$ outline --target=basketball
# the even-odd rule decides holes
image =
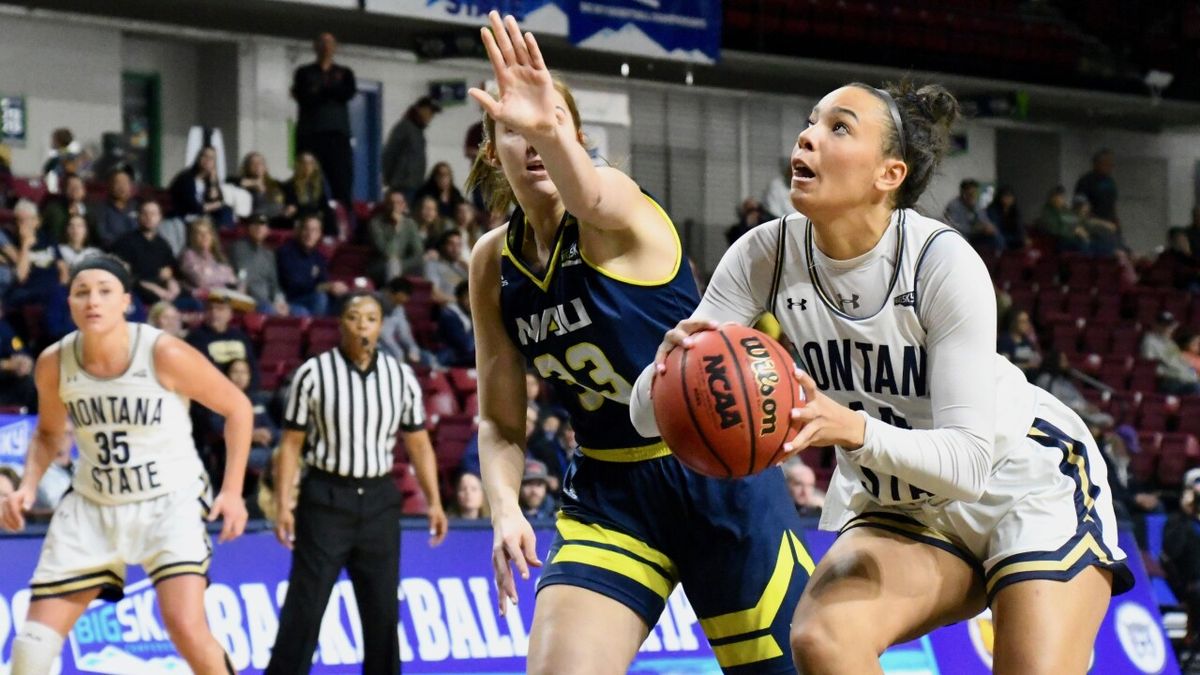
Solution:
[[[656,377],[653,386],[653,405],[662,438],[680,461],[693,470],[712,477],[731,478],[749,476],[779,463],[784,456],[783,444],[793,436],[789,431],[790,411],[802,402],[802,396],[794,376],[794,361],[778,342],[753,328],[733,324],[691,335],[695,345],[689,349],[676,348],[667,355],[665,372]]]

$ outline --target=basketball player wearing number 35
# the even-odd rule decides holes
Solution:
[[[40,354],[35,373],[40,405],[37,428],[30,444],[21,486],[3,505],[0,526],[19,532],[44,470],[66,440],[69,418],[80,453],[71,488],[53,516],[31,584],[32,603],[13,644],[12,675],[44,675],[50,672],[66,635],[94,599],[121,600],[128,564],[141,564],[155,588],[165,629],[192,672],[204,675],[233,673],[233,667],[208,627],[203,598],[213,549],[204,523],[223,516],[222,543],[240,536],[248,518],[241,491],[253,425],[253,411],[248,398],[203,355],[184,342],[147,325],[125,322],[134,283],[122,260],[102,254],[78,262],[70,272],[68,301],[73,321],[80,328]],[[226,417],[227,462],[221,492],[212,502],[206,474],[193,445],[188,405],[191,399]]]
[[[1084,673],[1110,597],[1133,583],[1116,540],[1116,526],[1104,464],[1084,422],[1050,394],[1026,382],[1020,371],[996,354],[996,307],[990,278],[980,258],[954,230],[913,210],[945,150],[958,102],[940,85],[915,89],[907,83],[882,90],[856,83],[834,90],[814,107],[792,153],[791,201],[800,213],[755,228],[726,252],[696,313],[667,333],[658,361],[672,348],[689,346],[687,335],[729,321],[745,324],[772,310],[798,350],[806,373],[799,375],[807,403],[792,416],[804,426],[790,448],[797,453],[811,446],[837,445],[837,467],[820,526],[842,532],[818,566],[796,612],[790,639],[797,665],[804,674],[881,672],[878,656],[889,646],[973,615],[989,602],[996,625],[994,672],[1011,675]],[[642,433],[656,433],[648,394],[652,367],[638,381],[632,409]]]
[[[628,407],[632,381],[652,359],[664,331],[691,313],[699,299],[673,223],[625,173],[593,164],[584,145],[579,116],[569,90],[552,79],[532,34],[522,34],[514,19],[493,13],[482,35],[499,87],[499,99],[474,88],[470,94],[483,106],[485,138],[468,183],[485,185],[497,209],[516,201],[517,208],[508,224],[483,235],[472,255],[469,283],[476,335],[481,411],[479,439],[483,473],[495,530],[493,560],[502,611],[517,598],[511,565],[524,577],[538,564],[534,533],[516,502],[524,466],[526,363],[552,383],[568,407],[583,451],[564,478],[564,502],[553,544],[539,582],[528,654],[528,673],[561,675],[625,673],[677,583],[682,583],[723,668],[728,673],[792,673],[787,643],[790,618],[813,563],[800,542],[800,525],[779,468],[736,482],[707,478],[683,468],[659,439],[643,439],[631,425]]]

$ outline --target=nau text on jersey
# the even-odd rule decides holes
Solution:
[[[122,424],[151,425],[160,424],[162,417],[162,399],[138,398],[132,400],[122,396],[92,396],[67,402],[66,407],[75,426],[85,426],[99,424]]]
[[[828,341],[824,344],[813,341],[805,343],[799,351],[806,370],[821,390],[856,391],[878,394],[923,397],[927,396],[926,362],[927,354],[924,346],[874,344],[843,339]]]
[[[580,298],[575,298],[570,301],[546,308],[539,313],[531,314],[528,319],[516,318],[518,338],[522,346],[543,341],[552,335],[559,336],[590,326],[592,322]]]

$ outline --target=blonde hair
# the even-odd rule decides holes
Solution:
[[[486,198],[489,211],[493,213],[505,212],[516,203],[516,197],[501,168],[491,163],[495,160],[494,138],[496,121],[485,111],[482,118],[483,130],[483,140],[465,183],[466,192],[478,189],[482,190]],[[569,87],[561,80],[554,78],[553,85],[566,102],[567,108],[577,131],[581,130],[582,124],[577,105]]]
[[[190,230],[188,240],[188,248],[196,251],[200,253],[210,253],[214,259],[222,263],[226,263],[226,259],[221,246],[220,240],[215,227],[212,221],[206,217],[202,217],[193,222],[190,226]],[[207,229],[212,237],[209,251],[202,251],[197,248],[196,239],[201,229]]]

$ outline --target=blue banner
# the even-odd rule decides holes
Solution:
[[[36,415],[20,415],[0,414],[0,465],[6,465],[15,466],[19,473],[24,465],[26,453],[36,425],[37,419]]]
[[[590,49],[642,56],[703,63],[714,63],[719,59],[721,26],[721,3],[717,0],[570,0],[569,40],[575,45]]]
[[[534,581],[518,582],[521,603],[506,617],[498,617],[490,564],[491,530],[456,526],[441,548],[429,549],[425,530],[418,524],[402,533],[400,640],[404,673],[522,673],[534,603]],[[240,672],[257,674],[268,664],[278,625],[279,610],[286,593],[290,554],[266,531],[247,534],[235,542],[215,547],[212,580],[205,598],[209,624]],[[131,570],[124,600],[116,603],[93,602],[69,636],[58,673],[125,673],[174,675],[188,671],[168,639],[151,585],[139,570]],[[1130,559],[1138,584],[1132,592],[1115,598],[1098,634],[1091,671],[1096,674],[1178,673],[1139,556]],[[942,628],[921,639],[889,649],[882,657],[885,673],[966,675],[990,673],[993,634],[989,612],[969,621]],[[630,672],[641,674],[687,673],[693,675],[720,673],[686,596],[677,589]],[[29,606],[28,579],[34,568],[42,541],[38,537],[0,538],[0,675],[9,673],[13,635],[24,620]],[[322,625],[313,673],[359,672],[363,647],[358,611],[350,582],[343,577],[336,585]],[[830,533],[808,531],[809,550],[818,558],[833,541]],[[540,527],[537,548],[544,559],[554,531]],[[1127,551],[1138,550],[1131,535],[1122,531],[1119,543]]]
[[[493,10],[513,15],[522,23],[522,28],[540,35],[552,35],[565,36],[568,32],[568,16],[565,6],[566,0],[365,0],[365,11],[421,18],[427,20],[469,25],[478,27],[487,24],[486,15]]]

